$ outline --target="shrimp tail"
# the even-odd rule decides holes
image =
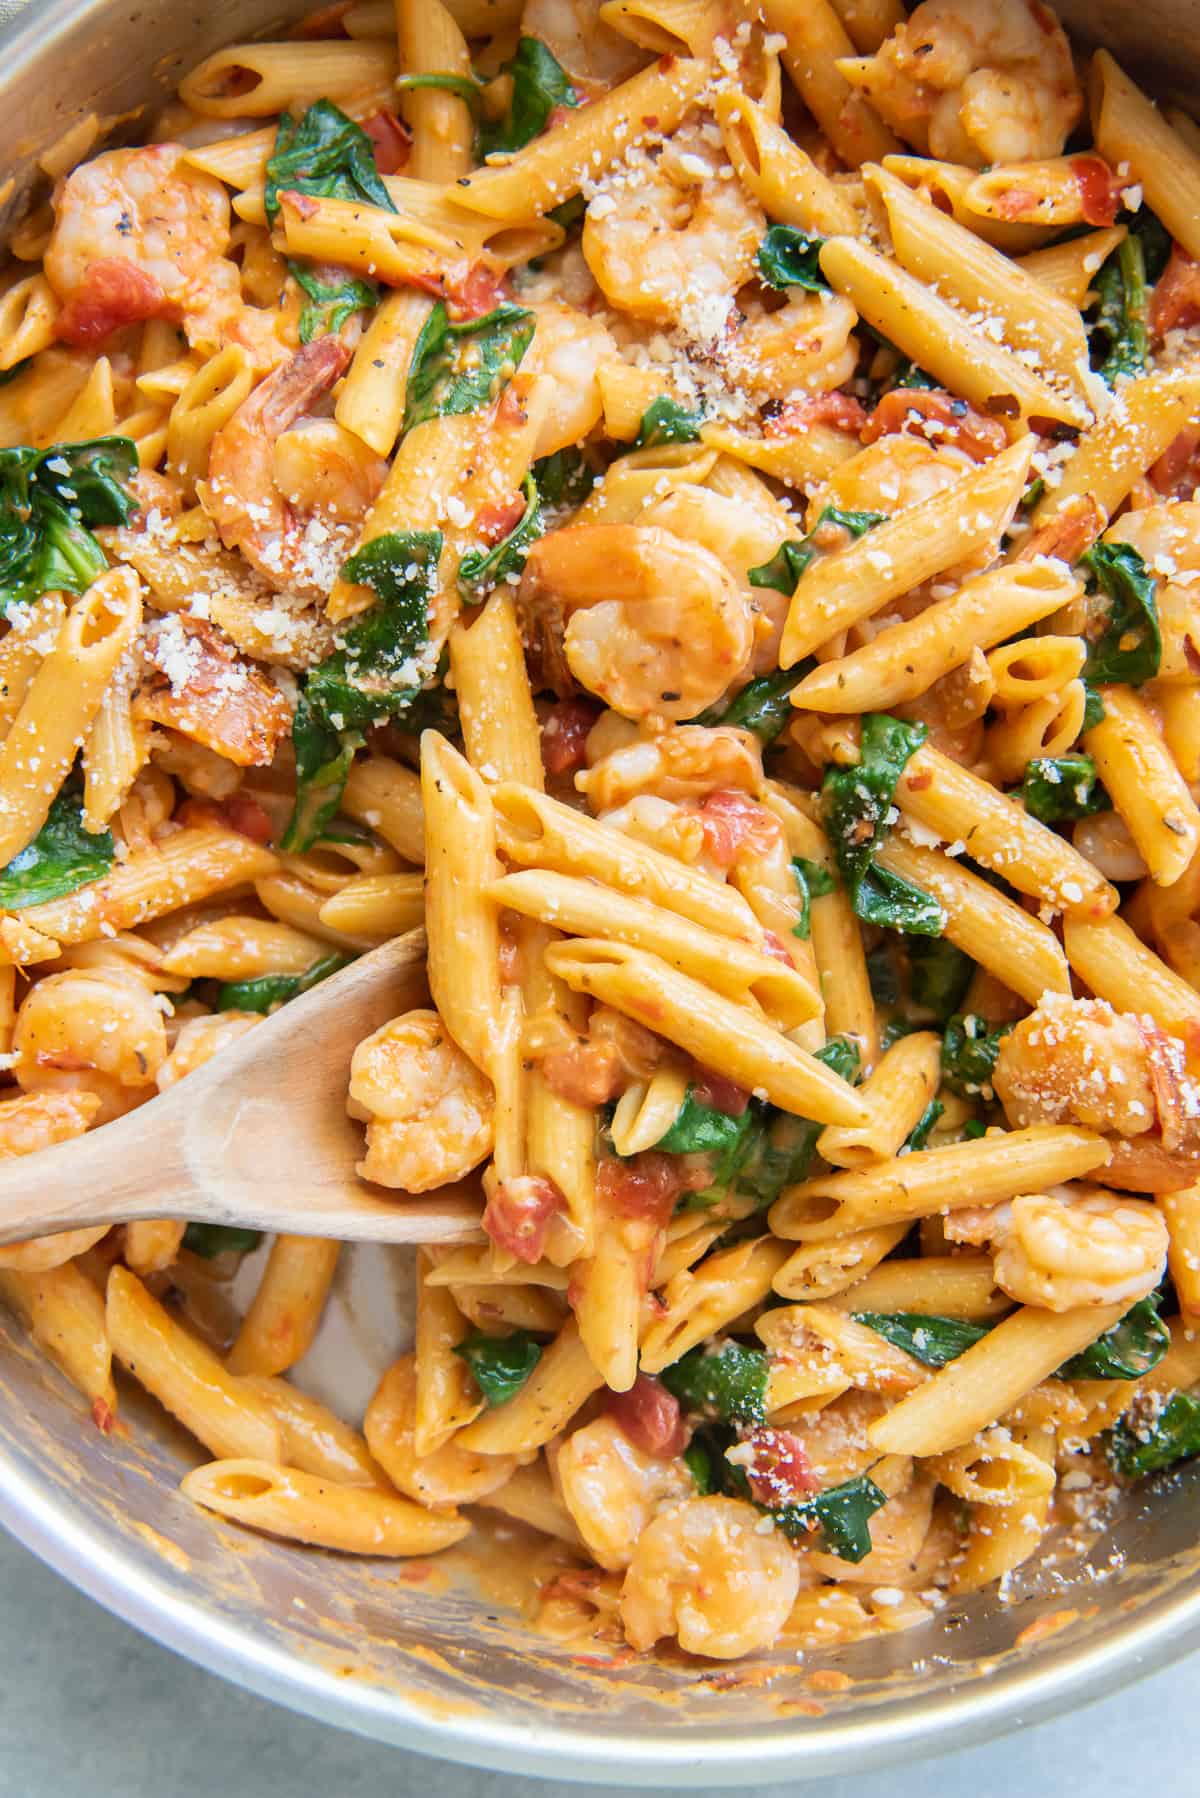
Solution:
[[[345,370],[351,358],[351,351],[339,336],[327,335],[301,347],[290,360],[265,379],[245,403],[249,406],[256,402],[261,427],[269,440],[278,437],[309,409],[313,401],[328,391]]]

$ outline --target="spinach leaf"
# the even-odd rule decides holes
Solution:
[[[447,71],[431,71],[420,73],[406,73],[397,76],[393,83],[397,91],[435,90],[447,92],[464,101],[477,119],[482,112],[482,89],[480,83],[471,76],[466,76]]]
[[[741,1153],[731,1189],[738,1198],[750,1199],[758,1212],[773,1204],[785,1188],[807,1179],[823,1124],[751,1102],[757,1126]],[[855,1039],[837,1035],[816,1052],[816,1057],[849,1083],[857,1083],[862,1059]]]
[[[926,1366],[940,1368],[956,1358],[989,1333],[991,1326],[974,1324],[960,1319],[930,1314],[883,1314],[872,1312],[853,1312],[853,1317]]]
[[[899,1002],[901,991],[899,976],[889,940],[885,939],[868,952],[865,958],[872,997],[877,1007],[891,1007]]]
[[[655,1149],[667,1153],[712,1153],[723,1154],[746,1135],[750,1116],[749,1108],[737,1117],[703,1104],[696,1099],[693,1087],[689,1087],[679,1111],[666,1133],[653,1145]]]
[[[652,402],[643,415],[632,448],[636,450],[674,443],[685,443],[698,441],[703,420],[701,413],[689,411],[669,396],[662,396]]]
[[[713,1352],[699,1345],[659,1374],[662,1383],[688,1410],[714,1413],[723,1421],[754,1424],[765,1420],[765,1397],[768,1375],[768,1357],[764,1351],[729,1341]]]
[[[725,1447],[731,1446],[736,1439],[733,1432],[721,1430],[713,1426],[703,1426],[694,1432],[682,1458],[690,1473],[700,1496],[708,1496],[721,1491],[722,1485]]]
[[[992,1098],[991,1080],[1002,1039],[1006,1031],[1000,1028],[989,1033],[985,1020],[974,1014],[957,1014],[949,1019],[944,1034],[941,1055],[943,1083],[960,1096]]]
[[[376,167],[372,143],[366,132],[332,102],[324,98],[312,105],[298,121],[287,111],[280,115],[274,150],[267,163],[264,203],[268,222],[273,225],[279,213],[281,191],[367,203],[394,213],[396,209]]]
[[[262,1238],[262,1232],[238,1227],[193,1223],[188,1224],[182,1242],[184,1248],[207,1260],[227,1252],[246,1254],[257,1248]]]
[[[498,1406],[508,1401],[519,1391],[535,1368],[541,1355],[541,1345],[527,1332],[519,1329],[504,1337],[490,1336],[479,1330],[473,1330],[453,1351],[464,1360],[489,1406]]]
[[[483,316],[452,325],[445,306],[440,300],[432,309],[416,341],[408,371],[404,431],[431,418],[471,413],[498,397],[519,366],[533,338],[536,323],[534,312],[506,302]]]
[[[302,691],[298,698],[293,719],[292,738],[296,764],[296,797],[293,810],[280,842],[287,853],[303,853],[324,835],[337,812],[356,751],[364,740],[358,732],[338,729],[327,723]]]
[[[595,471],[577,448],[566,448],[534,462],[532,470],[543,504],[552,507],[575,507],[582,503],[594,486],[596,478]]]
[[[304,691],[309,708],[336,732],[363,730],[377,721],[406,714],[421,690],[421,679],[413,659],[428,640],[428,603],[434,588],[443,541],[440,531],[388,532],[367,542],[345,562],[342,572],[347,580],[371,586],[379,603],[352,620],[341,632],[338,649],[309,673]]]
[[[544,523],[538,490],[533,474],[528,474],[521,485],[526,504],[523,514],[511,531],[499,542],[490,548],[482,548],[466,552],[461,559],[457,578],[460,592],[472,604],[475,589],[490,589],[512,574],[519,574],[525,565],[527,547],[544,532]]]
[[[944,1115],[945,1107],[939,1100],[934,1099],[928,1105],[902,1146],[900,1153],[923,1151],[927,1147],[929,1138],[939,1119]]]
[[[1105,711],[1102,696],[1096,688],[1085,681],[1084,684],[1085,700],[1081,731],[1082,735],[1104,719]]]
[[[1134,211],[1125,213],[1121,220],[1131,235],[1136,236],[1141,243],[1146,281],[1152,286],[1160,279],[1170,258],[1173,239],[1155,213],[1144,203]]]
[[[765,746],[774,741],[793,715],[789,694],[807,670],[807,664],[755,678],[727,704],[711,708],[697,718],[696,722],[705,725],[723,724],[752,731]]]
[[[1087,570],[1089,592],[1100,591],[1110,599],[1108,622],[1101,636],[1090,647],[1084,673],[1091,682],[1141,684],[1157,675],[1161,657],[1161,638],[1156,603],[1156,584],[1139,552],[1131,544],[1099,542],[1081,558],[1079,565]]]
[[[135,505],[123,488],[138,468],[136,448],[129,439],[113,436],[72,444],[56,444],[43,451],[23,445],[0,449],[0,614],[11,617],[13,608],[54,590],[81,594],[108,565],[101,547],[91,533],[94,526],[127,524]]]
[[[440,530],[391,530],[355,551],[341,569],[347,581],[361,581],[374,589],[378,603],[345,626],[335,651],[308,673],[291,725],[298,794],[281,845],[292,854],[306,850],[329,831],[364,730],[383,717],[408,717],[418,709],[424,694],[415,656],[428,639],[428,607],[444,542]]]
[[[310,990],[330,975],[347,966],[352,957],[335,950],[312,963],[309,968],[299,975],[266,975],[223,984],[217,989],[216,1010],[236,1010],[266,1014],[274,1007]]]
[[[926,726],[908,724],[884,714],[869,714],[862,720],[860,760],[856,766],[829,768],[822,789],[826,828],[842,879],[850,895],[856,915],[870,923],[912,934],[941,935],[946,916],[938,901],[899,876],[876,866],[875,854],[886,833],[895,787],[907,762],[927,736]]]
[[[581,193],[576,193],[567,200],[548,210],[545,216],[565,232],[569,233],[582,224],[587,212],[587,201]],[[532,269],[535,265],[532,261],[529,265]]]
[[[916,1004],[932,1012],[939,1022],[944,1023],[961,1005],[974,972],[975,964],[971,958],[944,938],[930,939],[916,938],[908,945],[911,997]]]
[[[1073,821],[1111,809],[1111,801],[1103,784],[1098,780],[1094,760],[1084,753],[1073,753],[1058,757],[1037,757],[1028,762],[1019,793],[1027,812],[1045,824]]]
[[[811,937],[811,901],[829,894],[836,890],[836,879],[822,864],[803,857],[793,857],[790,864],[799,890],[801,910],[792,932],[798,939],[807,940]]]
[[[804,572],[819,552],[814,540],[823,526],[832,525],[844,528],[855,540],[885,520],[887,515],[870,511],[850,511],[828,505],[822,512],[815,526],[801,539],[785,540],[771,560],[748,571],[749,584],[767,588],[791,596]],[[793,683],[800,678],[800,671],[792,670]]]
[[[788,225],[774,225],[769,228],[758,249],[756,258],[760,280],[777,291],[795,285],[811,291],[829,291],[829,284],[821,270],[819,256],[825,240]]]
[[[869,1518],[887,1502],[887,1495],[865,1474],[803,1499],[768,1511],[788,1539],[797,1542],[819,1529],[825,1551],[851,1563],[858,1563],[870,1552],[872,1545],[869,1527]]]
[[[1054,1377],[1064,1379],[1136,1380],[1160,1363],[1169,1346],[1169,1334],[1159,1318],[1153,1297],[1135,1304],[1121,1319],[1079,1355],[1072,1357],[1056,1370]],[[994,1324],[975,1324],[956,1318],[917,1314],[883,1314],[864,1312],[853,1316],[928,1367],[941,1368],[991,1332]]]
[[[1131,231],[1105,261],[1094,282],[1098,298],[1097,314],[1091,326],[1092,360],[1103,380],[1112,388],[1119,379],[1144,374],[1149,362],[1148,296],[1142,241]]]
[[[109,830],[89,834],[83,827],[79,781],[69,778],[52,802],[46,820],[39,832],[0,872],[0,909],[16,910],[57,899],[107,875],[114,864],[114,842]]]
[[[940,385],[935,379],[911,360],[906,358],[898,366],[892,378],[891,387],[913,390],[934,390]]]
[[[696,1429],[683,1456],[700,1496],[723,1492],[742,1498],[771,1519],[790,1541],[803,1541],[819,1531],[825,1551],[851,1562],[860,1562],[871,1549],[869,1519],[886,1501],[886,1495],[865,1474],[784,1506],[772,1507],[754,1501],[745,1469],[726,1458],[728,1450],[735,1446],[739,1436],[729,1422],[709,1422]],[[704,1352],[697,1348],[675,1366],[679,1368]],[[735,1419],[741,1423],[762,1421],[758,1418],[748,1417]],[[667,1369],[659,1376],[666,1385],[672,1369]],[[765,1395],[767,1368],[763,1367],[763,1391]],[[759,1351],[743,1350],[749,1356]]]
[[[963,1123],[960,1140],[978,1140],[987,1135],[987,1126],[983,1120],[976,1118],[972,1118]]]
[[[306,344],[323,335],[336,333],[345,321],[358,311],[372,308],[378,303],[379,289],[376,283],[346,275],[333,282],[323,280],[317,271],[301,261],[290,259],[288,263],[289,272],[308,297],[309,302],[301,311],[298,328],[300,343]]]
[[[502,73],[512,76],[512,92],[508,112],[502,120],[484,125],[480,133],[480,156],[517,151],[544,130],[555,107],[576,108],[581,101],[559,63],[540,39],[522,35],[514,56],[502,66]]]
[[[1120,1319],[1082,1352],[1072,1357],[1058,1369],[1056,1377],[1087,1380],[1138,1379],[1158,1365],[1170,1348],[1170,1335],[1159,1317],[1155,1298],[1150,1296],[1136,1304]]]
[[[1129,1476],[1138,1476],[1160,1471],[1200,1453],[1200,1398],[1184,1391],[1176,1391],[1152,1421],[1144,1425],[1131,1422],[1127,1416],[1120,1419],[1111,1433],[1108,1445],[1109,1458],[1120,1472]]]

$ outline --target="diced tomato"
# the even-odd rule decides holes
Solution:
[[[525,509],[525,499],[519,494],[510,500],[482,506],[474,517],[474,531],[487,546],[498,544],[510,533],[523,516]]]
[[[228,829],[228,821],[220,804],[214,800],[189,796],[175,811],[173,821],[187,828],[196,829]]]
[[[1155,491],[1167,497],[1180,498],[1191,497],[1200,481],[1200,422],[1184,427],[1149,470],[1148,479]]]
[[[760,1425],[752,1430],[729,1458],[745,1467],[752,1495],[757,1502],[772,1507],[784,1506],[820,1489],[820,1482],[815,1476],[802,1441],[791,1431]]]
[[[584,765],[587,738],[601,711],[597,702],[581,696],[571,696],[552,705],[541,724],[541,749],[544,768],[548,775],[561,776],[575,771]]]
[[[750,1093],[745,1089],[726,1077],[705,1069],[698,1069],[692,1083],[692,1095],[697,1102],[732,1117],[738,1117],[744,1114],[749,1103]]]
[[[473,319],[492,311],[508,293],[506,271],[483,261],[477,261],[459,273],[451,271],[446,283],[446,295],[450,312],[457,321]]]
[[[859,433],[867,419],[865,409],[857,398],[834,390],[801,402],[789,402],[763,421],[764,435],[775,437],[796,435],[821,425],[852,434]]]
[[[1107,162],[1096,154],[1072,157],[1070,165],[1080,191],[1083,221],[1094,226],[1109,226],[1114,223],[1120,206],[1121,184]]]
[[[614,1045],[607,1043],[581,1042],[565,1049],[552,1051],[542,1059],[540,1066],[543,1078],[552,1091],[567,1101],[590,1109],[608,1102],[619,1095],[625,1082],[619,1055]]]
[[[83,347],[98,344],[117,329],[161,315],[169,310],[163,288],[154,276],[131,262],[118,258],[104,258],[91,263],[82,284],[60,312],[55,327],[57,336],[64,342]]]
[[[179,806],[174,815],[174,822],[189,828],[232,830],[264,845],[271,840],[272,828],[270,817],[258,802],[250,797],[235,794],[225,801],[190,797]]]
[[[285,189],[279,192],[279,201],[284,210],[293,210],[300,220],[309,220],[319,212],[320,207],[317,199],[298,190]]]
[[[999,420],[986,418],[964,401],[943,390],[895,388],[882,397],[859,433],[864,444],[871,444],[883,436],[898,433],[915,434],[939,444],[948,444],[961,449],[978,460],[987,460],[1007,447],[1007,433]]]
[[[565,1198],[558,1186],[545,1176],[520,1175],[497,1184],[489,1198],[483,1214],[482,1225],[485,1232],[497,1246],[527,1264],[536,1263],[543,1254],[547,1232],[554,1217],[565,1210]]]
[[[743,792],[727,788],[710,794],[701,803],[699,811],[707,855],[721,868],[730,868],[744,850],[768,854],[778,841],[780,826],[773,816]]]
[[[710,1179],[709,1170],[695,1166],[691,1157],[647,1151],[626,1159],[613,1157],[600,1162],[596,1177],[597,1194],[613,1208],[627,1217],[649,1220],[664,1228],[682,1192],[701,1189]]]
[[[606,1409],[633,1446],[654,1457],[669,1459],[680,1455],[687,1444],[688,1432],[683,1420],[679,1401],[653,1376],[640,1372],[633,1385],[626,1393],[609,1392]]]
[[[229,825],[235,832],[266,846],[271,841],[273,830],[271,818],[259,802],[246,795],[234,794],[223,806]]]
[[[92,1413],[94,1424],[103,1434],[111,1434],[114,1428],[115,1420],[113,1411],[107,1401],[101,1397],[96,1397],[92,1402]]]
[[[389,110],[383,109],[363,122],[362,128],[371,141],[377,168],[381,175],[395,174],[407,164],[413,136],[406,125]]]
[[[1187,327],[1200,322],[1200,264],[1185,253],[1178,244],[1174,244],[1166,268],[1154,288],[1150,308],[1150,321],[1155,337],[1162,338],[1170,330]]]

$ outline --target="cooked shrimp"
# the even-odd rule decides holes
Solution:
[[[321,421],[322,429],[306,446],[303,433],[317,429],[316,422],[295,428],[342,374],[351,353],[338,337],[325,336],[301,348],[290,360],[259,383],[212,439],[207,482],[201,485],[201,498],[227,547],[239,550],[269,585],[323,600],[355,538],[356,528],[384,483],[386,464],[343,430],[336,438],[337,460],[326,460],[332,421]],[[312,508],[308,515],[293,502],[293,493]],[[300,480],[301,466],[311,478]]]
[[[59,337],[71,343],[94,345],[118,327],[156,316],[185,321],[205,313],[238,311],[242,303],[238,269],[226,255],[230,231],[230,197],[221,182],[184,164],[182,145],[170,143],[109,151],[81,164],[57,187],[53,201],[55,224],[45,255],[45,274],[65,306],[56,324]]]
[[[715,1496],[691,1499],[657,1516],[640,1534],[621,1590],[620,1613],[627,1640],[642,1652],[661,1638],[674,1635],[685,1651],[719,1659],[735,1658],[769,1645],[785,1624],[800,1587],[800,1559],[781,1534],[773,1529],[762,1533],[762,1520],[750,1505],[735,1499]]]
[[[763,778],[761,745],[753,733],[728,726],[710,727],[685,725],[663,735],[640,735],[602,758],[576,777],[576,787],[585,794],[594,813],[608,813],[644,793],[675,801],[703,798],[714,791],[736,789],[753,795],[761,789]]]
[[[854,376],[860,347],[852,334],[858,316],[853,306],[842,295],[801,293],[790,295],[784,305],[768,312],[759,301],[746,302],[741,321],[726,342],[720,361],[733,384],[784,401],[831,392]]]
[[[263,1021],[260,1014],[230,1010],[208,1015],[194,1016],[186,1019],[179,1028],[173,1046],[157,1072],[156,1083],[160,1091],[165,1091],[180,1080],[205,1065],[216,1054]]]
[[[605,324],[557,298],[532,303],[537,319],[534,336],[522,364],[522,372],[549,378],[549,403],[539,428],[534,454],[540,458],[582,442],[600,419],[603,405],[597,375],[600,366],[618,357],[617,345]]]
[[[842,463],[811,501],[808,516],[811,529],[828,505],[850,510],[874,510],[893,513],[922,502],[953,484],[974,466],[972,458],[956,447],[935,447],[917,436],[889,434]]]
[[[693,717],[718,699],[746,666],[754,645],[754,608],[712,552],[655,527],[615,524],[571,526],[542,537],[530,550],[520,589],[522,609],[540,640],[547,679],[563,697],[571,691],[570,676],[623,715],[637,719],[676,721]]]
[[[1119,1303],[1133,1304],[1153,1291],[1165,1271],[1168,1242],[1166,1222],[1153,1204],[1081,1188],[1067,1196],[1040,1194],[1014,1198],[994,1261],[995,1282],[1016,1301],[1055,1311]]]
[[[357,1170],[364,1178],[409,1192],[425,1192],[463,1177],[492,1151],[492,1086],[452,1041],[435,1011],[417,1009],[391,1020],[358,1045],[352,1058],[348,1106],[349,1115],[367,1123],[367,1153]]]
[[[477,1502],[504,1484],[519,1465],[519,1457],[513,1454],[489,1455],[473,1453],[449,1441],[431,1455],[418,1456],[415,1445],[417,1398],[416,1355],[407,1353],[386,1371],[366,1411],[363,1427],[369,1450],[397,1489],[422,1504],[436,1509]]]
[[[1194,1180],[1200,1167],[1200,1088],[1186,1070],[1184,1045],[1161,1030],[1149,1017],[1118,1012],[1103,1000],[1075,1000],[1051,993],[1002,1039],[992,1082],[1010,1123],[1018,1127],[1043,1122],[1072,1122],[1116,1138],[1110,1163],[1095,1175],[1102,1184],[1147,1191],[1170,1190]]]
[[[721,179],[722,158],[695,129],[677,132],[655,160],[643,152],[632,153],[605,181],[589,205],[582,238],[583,252],[596,282],[613,305],[639,319],[680,328],[692,341],[712,346],[720,340],[729,322],[735,294],[754,274],[756,252],[765,228],[765,216],[736,179]]]
[[[78,1090],[60,1091],[44,1089],[25,1093],[0,1101],[0,1159],[32,1154],[84,1133],[100,1111],[101,1102],[95,1094]]]
[[[563,1439],[552,1460],[552,1470],[561,1495],[591,1554],[601,1567],[614,1572],[629,1567],[638,1537],[662,1508],[694,1493],[694,1481],[682,1460],[661,1458],[636,1447],[612,1417],[604,1415]]]
[[[632,74],[646,61],[646,53],[599,19],[599,0],[527,0],[521,16],[522,35],[539,39],[574,80],[612,85]]]
[[[838,66],[892,127],[918,149],[937,158],[977,167],[1058,156],[1083,113],[1083,100],[1068,41],[1053,14],[1038,0],[925,0],[870,58],[844,59]]]
[[[25,1091],[82,1091],[95,1094],[102,1102],[96,1122],[109,1121],[151,1096],[158,1072],[166,1056],[164,1020],[156,998],[138,980],[115,969],[96,968],[49,975],[36,983],[18,1009],[13,1038],[16,1078]]]
[[[151,625],[143,635],[144,672],[134,699],[134,715],[140,720],[164,725],[207,747],[238,767],[270,765],[281,740],[291,729],[291,708],[281,692],[261,669],[238,655],[229,639],[209,621],[183,612],[172,612]]]

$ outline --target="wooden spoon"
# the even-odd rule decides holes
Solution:
[[[363,1127],[346,1116],[345,1103],[350,1062],[355,1045],[392,1016],[427,1001],[424,933],[416,930],[373,951],[287,1005],[167,1092],[111,1123],[35,1155],[0,1161],[0,1244],[91,1226],[166,1217],[344,1239],[423,1243],[481,1241],[479,1195],[465,1182],[419,1198],[382,1195],[359,1180],[353,1168],[363,1153]]]

